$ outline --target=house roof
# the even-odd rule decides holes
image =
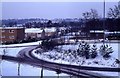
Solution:
[[[26,28],[25,31],[25,33],[42,33],[43,29],[41,28]],[[56,30],[56,28],[54,27],[50,27],[52,28],[44,28],[45,32],[55,32]]]

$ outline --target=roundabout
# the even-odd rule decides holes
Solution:
[[[75,76],[90,78],[90,77],[95,78],[99,78],[103,75],[93,72],[90,71],[99,71],[114,72],[120,72],[120,68],[116,67],[98,67],[88,66],[73,64],[68,64],[70,63],[65,64],[62,62],[61,64],[60,62],[58,63],[54,61],[54,62],[47,60],[43,58],[39,58],[35,56],[37,55],[34,54],[36,50],[36,49],[40,49],[41,46],[40,45],[38,46],[31,46],[27,48],[23,49],[18,53],[17,57],[14,57],[5,55],[5,57],[3,54],[2,59],[5,60],[12,61],[22,63],[28,64],[36,67],[44,67],[42,68],[47,69],[52,71],[56,71],[58,73],[64,73],[69,74]],[[43,50],[42,54],[43,53],[48,53]],[[42,52],[42,49],[41,50]],[[49,53],[49,50],[48,51]]]

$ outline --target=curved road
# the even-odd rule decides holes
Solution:
[[[69,74],[76,76],[78,76],[84,78],[101,78],[101,76],[102,75],[98,74],[91,72],[85,70],[98,71],[105,71],[116,72],[120,72],[120,68],[107,68],[93,67],[79,66],[72,65],[60,64],[46,61],[39,59],[35,57],[34,58],[34,54],[33,56],[31,52],[33,51],[31,50],[33,50],[39,47],[40,46],[32,46],[27,48],[26,48],[22,50],[18,53],[17,57],[7,56],[2,56],[2,60],[3,59],[11,61],[14,61],[22,63],[24,63],[39,67],[42,67],[49,70],[56,71],[58,73],[62,73],[60,72],[64,73]]]
[[[57,73],[61,73],[61,72],[73,75],[86,78],[92,77],[93,78],[99,78],[99,77],[89,74],[87,73],[89,72],[85,73],[83,72],[85,71],[81,71],[78,69],[70,68],[67,66],[63,66],[60,64],[50,62],[39,59],[33,56],[35,55],[31,55],[33,54],[31,53],[33,49],[34,50],[36,48],[38,48],[38,46],[36,46],[32,47],[26,48],[22,50],[18,53],[18,57],[21,58],[28,59],[31,65],[35,66],[42,67],[49,70],[56,71]],[[34,60],[34,64],[33,62]]]

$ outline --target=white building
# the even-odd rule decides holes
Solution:
[[[56,28],[54,27],[50,27],[52,28],[43,28],[45,29],[41,28],[26,28],[25,31],[25,37],[27,38],[31,37],[32,38],[39,38],[43,37],[43,30],[45,33],[44,35],[47,36],[53,36],[55,34],[56,30]]]

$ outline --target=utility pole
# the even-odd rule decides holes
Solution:
[[[103,27],[104,37],[103,44],[105,44],[105,0],[104,0],[103,9]]]

